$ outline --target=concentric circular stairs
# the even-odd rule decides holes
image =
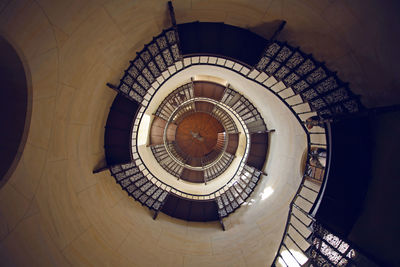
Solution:
[[[311,251],[318,251],[309,238],[312,232],[312,214],[316,207],[322,183],[329,167],[329,130],[326,123],[331,116],[357,112],[362,108],[359,100],[340,79],[321,62],[289,44],[263,38],[249,31],[221,23],[206,23],[194,22],[175,26],[162,32],[141,50],[124,73],[119,86],[108,84],[118,92],[109,114],[105,137],[106,158],[112,174],[124,190],[137,201],[154,211],[154,219],[160,210],[171,216],[185,220],[200,221],[219,220],[224,230],[223,219],[241,206],[252,193],[263,174],[263,170],[268,153],[269,130],[257,109],[245,95],[237,92],[226,80],[224,84],[193,79],[196,73],[187,74],[198,67],[205,66],[212,72],[227,71],[271,93],[287,107],[302,127],[307,137],[307,146],[303,179],[291,203],[288,220],[283,238],[274,263],[288,265],[283,260],[290,257],[299,264],[302,258],[291,254],[292,249],[298,249],[306,259],[311,257]],[[218,175],[207,175],[201,160],[196,162],[190,159],[206,156],[205,151],[197,154],[191,154],[194,150],[186,149],[185,139],[199,142],[206,135],[192,125],[186,130],[184,122],[198,111],[209,115],[213,113],[217,104],[234,119],[238,130],[229,134],[228,140],[236,140],[236,144],[227,142],[222,153],[234,156],[242,135],[246,141],[237,163],[234,167],[236,171],[226,180],[220,178],[230,171],[221,169]],[[217,180],[225,182],[212,192],[202,193],[184,190],[178,184],[198,182],[209,188]],[[143,134],[146,127],[151,130],[148,146],[161,168],[155,167],[143,154]],[[146,118],[149,107],[158,101],[159,108],[150,119]],[[187,75],[185,84],[176,84],[172,89],[170,84],[183,74]],[[191,175],[192,168],[200,168],[200,174]],[[179,134],[179,124],[186,132],[183,136]],[[160,173],[159,168],[164,170],[163,175],[154,175]],[[175,115],[182,120],[171,120]],[[173,183],[169,176],[176,177]],[[325,151],[315,155],[314,151]],[[164,102],[159,96],[164,94]],[[325,164],[317,164],[323,160]]]

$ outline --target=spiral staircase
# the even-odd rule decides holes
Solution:
[[[215,66],[229,70],[263,87],[284,103],[301,125],[307,137],[307,149],[304,160],[304,173],[302,181],[291,203],[284,235],[272,266],[350,266],[367,262],[366,258],[348,243],[330,232],[317,222],[314,216],[319,206],[330,167],[331,147],[331,137],[330,120],[336,116],[342,116],[364,110],[358,98],[350,91],[347,83],[343,82],[321,62],[315,60],[313,56],[302,52],[300,48],[275,40],[284,23],[275,33],[271,39],[267,40],[247,30],[221,23],[194,22],[175,25],[165,30],[144,47],[130,63],[118,85],[107,85],[118,92],[111,107],[106,126],[105,139],[105,148],[107,164],[116,181],[130,196],[154,212],[154,220],[160,211],[176,218],[192,221],[219,221],[224,230],[223,219],[240,207],[252,193],[264,174],[263,170],[268,152],[268,136],[274,132],[267,129],[264,120],[249,100],[229,86],[203,81],[192,81],[179,87],[164,99],[154,116],[151,128],[150,148],[154,157],[164,170],[178,179],[190,177],[192,181],[206,184],[220,175],[228,168],[235,156],[240,134],[246,135],[246,149],[233,177],[223,186],[210,194],[194,194],[182,191],[164,182],[161,178],[154,175],[141,157],[138,148],[138,133],[144,113],[158,90],[174,75],[193,66]],[[205,112],[216,118],[224,125],[225,133],[219,135],[214,157],[195,159],[182,152],[176,144],[175,135],[177,126],[182,118],[197,111]],[[238,126],[231,122],[226,111],[233,112],[243,131],[238,135]],[[211,168],[203,169],[210,162],[214,162],[216,157],[218,161]],[[217,104],[224,107],[217,110]]]

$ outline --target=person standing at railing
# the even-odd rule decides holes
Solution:
[[[310,131],[314,126],[318,126],[323,128],[325,123],[330,122],[331,122],[331,119],[326,118],[323,116],[316,116],[318,115],[310,117],[305,121],[306,128],[307,127]]]
[[[309,164],[306,173],[309,177],[315,180],[320,181],[322,180],[324,172],[325,166],[326,154],[326,150],[325,148],[317,147],[313,147],[310,149],[310,153]]]

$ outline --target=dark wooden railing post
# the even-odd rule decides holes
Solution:
[[[219,218],[219,221],[223,231],[225,231],[225,225],[224,227],[223,219],[221,218]]]
[[[174,9],[172,2],[173,1],[168,1],[168,8],[171,21],[171,23],[175,32],[175,36],[178,48],[180,52],[180,56],[183,64],[183,57],[181,51],[182,51],[179,37],[178,30],[176,22],[176,19]]]
[[[267,44],[262,53],[259,57],[259,58],[258,62],[261,60],[271,43],[275,40],[283,29],[286,24],[286,22],[287,21],[283,20],[275,31],[272,35],[270,39],[268,40]],[[259,64],[257,63],[254,67],[253,65],[249,73],[256,69],[256,65]]]
[[[105,166],[104,166],[97,168],[93,170],[93,174],[99,173],[109,169],[109,166],[107,165]]]
[[[155,212],[153,216],[153,220],[156,220],[157,216],[158,216],[159,212],[162,208],[166,201],[169,195],[168,193],[167,195],[163,201],[160,205],[160,206]]]
[[[286,22],[284,19],[280,24],[278,28],[276,29],[274,33],[271,37],[270,40],[273,41],[274,41],[283,29],[285,27],[286,23]]]
[[[110,88],[114,90],[118,90],[117,86],[110,83],[106,83],[106,85]]]
[[[176,26],[176,21],[175,14],[173,6],[172,1],[168,1],[168,5],[169,13],[171,21],[172,24],[175,29]]]

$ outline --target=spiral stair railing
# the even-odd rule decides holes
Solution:
[[[269,40],[258,63],[253,66],[223,54],[203,52],[182,54],[180,49],[183,45],[178,43],[177,35],[182,40],[179,31],[174,27],[164,31],[145,47],[131,63],[130,67],[126,70],[119,86],[110,86],[126,97],[140,104],[132,128],[131,136],[136,136],[141,117],[144,113],[152,97],[161,85],[174,74],[195,65],[212,65],[228,69],[256,83],[272,93],[285,104],[301,125],[307,137],[307,154],[305,162],[305,171],[298,189],[290,204],[288,218],[283,237],[272,266],[281,265],[285,266],[309,264],[311,266],[320,266],[334,263],[331,257],[321,252],[321,243],[314,240],[328,240],[322,235],[316,234],[316,223],[313,217],[329,173],[330,155],[330,144],[329,119],[337,115],[357,112],[363,108],[358,97],[349,90],[349,85],[341,81],[334,72],[328,70],[323,62],[316,61],[312,55],[306,54],[284,42]],[[149,208],[158,212],[170,192],[191,199],[216,199],[220,218],[227,216],[242,204],[250,194],[259,180],[262,172],[241,162],[241,173],[236,174],[237,182],[231,183],[229,189],[203,196],[191,195],[168,186],[150,174],[141,160],[134,139],[131,152],[133,162],[111,166],[110,171],[120,185],[133,197]],[[339,246],[347,243],[340,241],[338,247],[328,241],[323,243],[338,255],[339,262],[352,263],[352,257],[349,249],[344,250]],[[326,151],[324,153],[315,155],[314,150]],[[322,160],[326,164],[319,164]]]
[[[200,158],[202,165],[198,167],[196,167],[189,165],[184,162],[186,160],[181,157],[182,153],[178,153],[176,145],[170,147],[166,145],[166,151],[169,155],[176,163],[182,167],[194,170],[202,170],[204,171],[211,168],[215,165],[217,165],[224,155],[224,151],[226,147],[229,140],[228,135],[224,140],[223,148],[220,154],[216,160],[212,160],[211,162],[207,162],[207,158]],[[222,110],[215,115],[214,112],[215,109],[221,109],[217,106],[221,104],[215,102],[210,99],[204,98],[193,98],[185,101],[186,102],[179,103],[178,107],[170,114],[164,129],[163,138],[164,144],[168,144],[167,135],[167,129],[170,123],[178,119],[176,114],[182,109],[183,109],[188,105],[193,105],[197,101],[211,103],[215,104],[213,111],[208,114],[219,120],[220,119],[218,116],[220,113],[223,117],[226,112]],[[231,133],[237,132],[237,128],[232,121],[232,119],[226,121],[222,121],[222,125],[224,128],[224,132]],[[226,129],[234,129],[234,132],[229,131]],[[179,154],[180,159],[175,156]],[[226,165],[226,169],[230,164]],[[157,161],[158,159],[157,155],[156,157]],[[163,113],[161,112],[155,112],[158,113]]]
[[[229,105],[233,107],[240,115],[244,120],[247,127],[250,127],[250,132],[265,131],[266,127],[258,111],[245,97],[226,86],[219,102],[213,99],[202,97],[195,97],[193,82],[182,85],[167,96],[160,105],[154,115],[168,121],[164,128],[164,134],[163,138],[164,144],[168,144],[167,135],[168,124],[172,121],[179,120],[179,116],[187,113],[194,112],[196,101],[211,103],[213,107],[209,114],[222,123],[226,133],[228,134],[226,139],[229,143],[228,135],[237,133],[237,128],[231,119],[223,109],[218,108],[221,104],[225,109],[229,109]],[[198,167],[193,167],[185,163],[185,158],[180,156],[183,154],[176,151],[177,147],[166,145],[164,149],[161,144],[151,148],[154,156],[164,169],[175,176],[179,178],[182,173],[183,168],[194,170],[204,170],[204,182],[206,183],[215,178],[225,171],[229,166],[233,159],[233,155],[228,152],[221,153],[217,160],[210,162],[204,162],[204,160],[198,160],[203,164]],[[249,146],[250,137],[246,134],[247,146]],[[224,149],[226,148],[228,142],[225,142]],[[166,154],[170,154],[168,158]]]
[[[212,199],[216,199],[220,197],[232,200],[232,204],[225,201],[225,205],[219,205],[219,211],[220,217],[225,217],[238,208],[249,196],[260,176],[261,172],[250,166],[245,165],[243,158],[236,173],[224,187],[216,191],[206,195],[199,195],[189,194],[176,189],[164,183],[152,175],[141,160],[137,150],[137,146],[133,143],[137,140],[133,140],[132,151],[133,161],[126,164],[118,164],[110,168],[111,172],[121,186],[130,195],[138,201],[149,208],[158,212],[161,208],[166,197],[170,192],[181,197],[199,200]],[[173,35],[166,30],[165,35],[156,37],[151,44],[146,46],[145,51],[138,54],[138,57],[133,61],[122,79],[118,88],[114,87],[124,96],[141,104],[136,115],[136,119],[133,124],[131,135],[136,136],[141,117],[144,113],[149,101],[156,90],[164,82],[174,73],[184,69],[185,65],[181,60],[176,61],[174,65],[170,64],[167,69],[168,62],[159,62],[165,58],[172,59],[172,54],[167,54],[174,48],[166,48],[167,39],[173,45]],[[156,78],[152,78],[148,77],[150,68],[153,68],[157,63],[160,76]],[[153,54],[152,58],[147,57],[155,47],[164,47],[159,50],[163,57]],[[153,57],[157,61],[149,62],[145,65],[143,60],[151,60]],[[233,199],[232,196],[238,196],[238,200]],[[241,185],[233,188],[234,183]],[[245,125],[239,116],[237,119]],[[152,86],[149,85],[152,80],[153,82]],[[248,151],[244,156],[246,159]],[[232,109],[228,105],[227,109]],[[255,126],[260,128],[260,124]],[[142,74],[138,71],[143,70]],[[146,56],[142,56],[143,52]]]
[[[255,185],[247,177],[249,172],[245,170],[246,166],[251,169],[255,167],[248,166],[245,163],[249,153],[249,141],[246,141],[245,152],[235,173],[229,181],[222,187],[209,194],[195,194],[187,193],[166,184],[153,175],[148,169],[138,152],[137,147],[137,138],[139,125],[142,119],[142,117],[145,111],[144,107],[142,106],[143,111],[139,110],[134,123],[132,134],[132,151],[133,159],[139,167],[140,166],[146,170],[146,175],[151,178],[149,180],[155,183],[161,183],[165,189],[167,191],[184,198],[199,200],[204,200],[215,199],[225,194],[235,184],[240,182],[245,187],[241,190],[246,192],[246,199],[249,195],[247,185],[252,186],[248,188],[254,189]],[[233,114],[240,123],[243,128],[243,133],[247,136],[247,140],[250,140],[249,131],[246,126],[246,124],[238,114],[229,106],[212,99],[202,98],[198,98],[199,100],[208,101],[223,106]],[[256,173],[259,179],[261,172]],[[187,102],[190,102],[197,99],[191,99]],[[228,216],[228,213],[222,217]],[[181,103],[185,105],[185,102]],[[165,158],[171,158],[170,156]]]

